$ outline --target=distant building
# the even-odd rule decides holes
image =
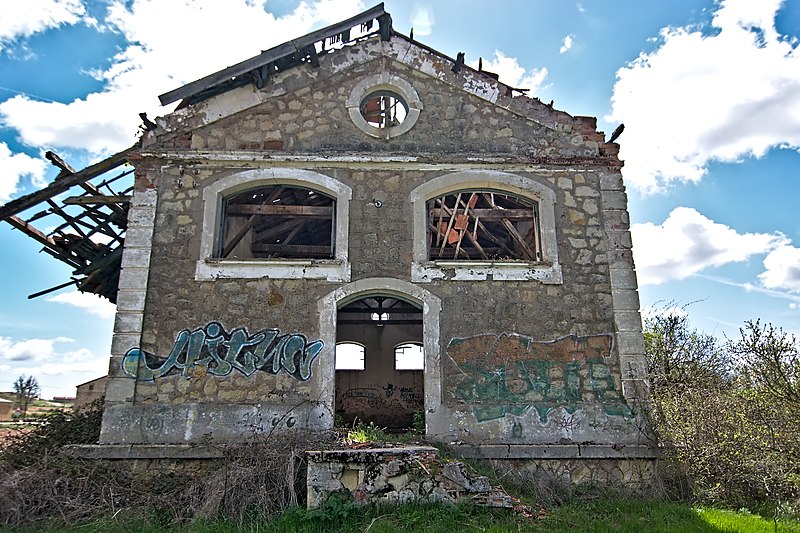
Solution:
[[[14,402],[0,398],[0,422],[7,421],[11,421],[13,418],[13,410]]]
[[[107,381],[107,376],[103,376],[79,385],[76,388],[76,396],[74,406],[75,409],[79,409],[83,406],[103,397],[105,393]]]
[[[53,402],[60,403],[72,403],[74,402],[76,398],[75,397],[61,396],[54,396],[51,401]]]

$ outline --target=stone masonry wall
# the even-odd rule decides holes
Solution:
[[[447,64],[433,65],[425,56],[403,62],[397,59],[402,45],[394,42],[385,50],[370,42],[325,58],[313,78],[300,68],[270,82],[271,95],[258,105],[225,118],[209,120],[211,106],[235,108],[249,89],[236,89],[198,107],[207,110],[179,112],[167,120],[167,135],[146,141],[141,165],[150,168],[158,195],[140,341],[135,350],[114,356],[112,379],[130,384],[130,403],[115,422],[118,428],[129,422],[135,429],[108,437],[109,441],[176,442],[208,438],[230,439],[243,432],[329,426],[331,418],[331,398],[321,396],[335,376],[320,372],[322,358],[333,356],[332,346],[322,345],[318,301],[347,282],[278,278],[195,280],[203,224],[204,188],[246,169],[267,168],[279,183],[283,168],[308,169],[334,179],[353,189],[349,210],[349,282],[381,277],[411,282],[414,219],[409,196],[416,187],[457,170],[493,170],[532,180],[555,194],[555,242],[564,282],[435,280],[421,285],[441,300],[442,405],[429,415],[429,430],[443,438],[469,442],[532,443],[636,441],[640,422],[631,405],[643,385],[636,330],[638,315],[626,215],[617,159],[600,155],[598,136],[581,130],[583,121],[531,101],[492,96],[494,103],[462,88]],[[357,81],[379,69],[386,69],[412,83],[425,107],[410,132],[389,141],[367,137],[349,119],[344,103]],[[456,356],[451,347],[468,339],[518,339],[532,347],[561,340],[606,339],[592,358],[579,350],[564,351],[563,368],[548,368],[534,377],[529,358],[478,349]],[[227,367],[208,357],[185,362],[183,353],[204,353],[200,347],[230,347],[232,342],[263,367],[242,364]],[[494,379],[500,385],[500,398],[477,394]]]

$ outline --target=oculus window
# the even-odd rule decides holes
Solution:
[[[271,185],[248,190],[223,199],[220,234],[215,253],[215,259],[334,259],[335,239],[335,200],[326,194],[311,189],[282,185]]]
[[[382,90],[370,93],[362,102],[360,106],[360,110],[361,114],[368,124],[377,128],[388,128],[398,126],[405,120],[408,114],[408,105],[402,97],[393,91]]]
[[[387,140],[406,133],[413,127],[420,115],[423,105],[416,91],[410,83],[386,70],[362,79],[356,85],[345,102],[351,119],[356,127],[370,136]]]

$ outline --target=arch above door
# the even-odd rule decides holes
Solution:
[[[389,296],[405,300],[420,306],[423,311],[423,345],[425,357],[424,386],[425,395],[424,406],[426,417],[426,428],[429,415],[439,408],[442,398],[441,379],[440,327],[441,301],[436,295],[414,284],[394,278],[367,278],[343,285],[327,294],[318,302],[319,324],[319,335],[325,346],[319,358],[319,371],[321,378],[321,389],[319,393],[319,401],[330,406],[331,414],[334,408],[335,378],[334,358],[336,339],[337,310],[341,307],[357,300],[374,295]]]

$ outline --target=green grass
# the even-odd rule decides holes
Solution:
[[[453,506],[410,504],[396,507],[386,506],[363,507],[343,499],[337,500],[317,510],[292,509],[271,520],[255,519],[240,525],[225,520],[202,520],[180,526],[167,523],[156,515],[150,518],[118,516],[100,520],[78,527],[66,528],[62,525],[48,530],[79,533],[109,532],[135,532],[148,533],[180,531],[199,533],[249,531],[284,533],[319,533],[336,532],[407,533],[526,532],[531,531],[547,533],[623,532],[773,533],[800,533],[800,523],[783,519],[775,525],[772,521],[744,511],[737,512],[695,507],[677,503],[626,498],[612,498],[575,502],[547,510],[540,517],[529,519],[505,509],[490,509],[466,505]]]

